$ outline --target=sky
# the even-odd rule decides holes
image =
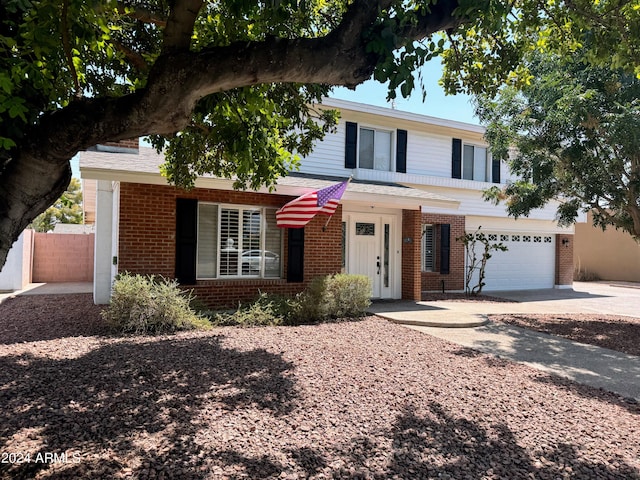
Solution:
[[[422,92],[418,86],[408,99],[404,99],[399,92],[395,101],[395,109],[403,111],[479,125],[479,120],[474,114],[474,110],[470,102],[470,97],[462,94],[453,96],[445,95],[444,90],[438,83],[442,73],[442,67],[440,60],[436,58],[427,63],[421,70],[423,80],[427,93],[425,102],[422,101]],[[386,101],[387,91],[387,86],[370,79],[353,90],[342,87],[334,89],[332,97],[344,100],[348,100],[383,107],[391,107],[390,103]]]

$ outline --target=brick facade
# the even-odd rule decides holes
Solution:
[[[440,232],[440,228],[435,228],[435,261],[436,263],[434,272],[421,272],[421,285],[422,291],[442,291],[444,281],[444,288],[446,291],[457,290],[464,290],[464,267],[465,257],[464,245],[455,239],[465,234],[465,217],[458,215],[444,215],[440,214],[422,213],[421,218],[421,224],[431,224],[437,227],[442,224],[450,224],[450,269],[448,274],[440,274],[440,256],[439,251],[441,243]],[[417,264],[420,270],[420,258],[418,257]]]
[[[422,295],[420,254],[421,250],[421,212],[417,210],[403,210],[402,217],[402,299],[420,301]]]
[[[133,139],[128,139],[117,141],[109,142],[105,142],[101,143],[101,145],[109,147],[125,148],[139,150],[139,141],[138,137]]]
[[[118,270],[142,274],[156,274],[171,278],[175,277],[176,198],[192,198],[207,202],[279,208],[293,198],[288,196],[247,192],[197,189],[187,192],[168,186],[122,183],[120,187],[120,209]],[[196,285],[192,287],[196,296],[205,303],[212,306],[235,305],[240,301],[253,300],[259,292],[294,294],[303,290],[312,279],[319,276],[341,272],[341,250],[342,234],[341,227],[342,207],[340,206],[324,232],[327,216],[317,216],[305,227],[304,278],[303,283],[290,283],[285,279],[232,279],[198,280]],[[283,272],[287,272],[287,229],[283,236]]]
[[[556,234],[556,248],[555,259],[556,263],[555,282],[555,286],[571,286],[573,282],[574,268],[574,256],[573,252],[574,246],[574,235],[560,234]]]

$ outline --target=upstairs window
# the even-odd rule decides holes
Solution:
[[[463,150],[463,156],[462,175],[463,179],[479,181],[483,182],[487,181],[491,181],[491,162],[488,161],[487,148],[464,144]]]
[[[382,130],[367,128],[360,128],[359,135],[359,168],[387,171],[391,171],[392,153],[391,149],[392,141],[392,132]]]
[[[454,138],[452,141],[452,162],[451,166],[452,178],[462,179],[483,182],[501,183],[501,168],[500,161],[491,157],[486,147],[469,144],[463,144],[462,140]]]
[[[350,169],[357,168],[384,171],[394,171],[400,173],[406,173],[407,165],[407,143],[408,135],[406,130],[398,129],[393,131],[369,127],[360,127],[356,122],[345,122],[345,168]]]

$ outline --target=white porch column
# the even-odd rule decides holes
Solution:
[[[99,304],[105,304],[109,303],[111,291],[112,277],[112,257],[114,237],[113,220],[113,202],[114,198],[112,182],[105,180],[98,180],[96,192],[96,213],[94,263],[94,272],[93,293],[94,303]]]

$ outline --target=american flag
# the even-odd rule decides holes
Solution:
[[[277,226],[283,228],[299,228],[303,227],[317,214],[321,214],[330,216],[334,214],[340,200],[348,185],[349,180],[315,191],[310,192],[299,197],[286,204],[276,212],[276,216]]]

